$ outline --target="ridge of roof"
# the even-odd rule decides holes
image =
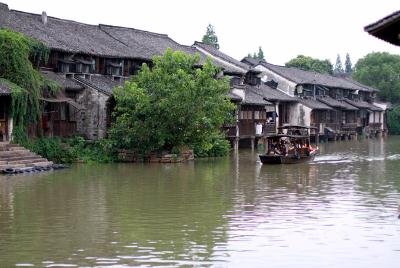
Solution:
[[[76,20],[64,19],[58,17],[48,16],[46,17],[55,20],[66,22],[79,24],[81,25],[97,27],[99,25],[93,24],[91,24],[75,21]],[[33,16],[37,16],[37,17],[41,18],[42,15],[40,14],[34,13],[18,10],[10,9],[9,12],[21,13],[24,14]]]
[[[173,41],[176,42],[167,35],[169,34],[158,33],[145,30],[138,29],[130,27],[122,26],[118,26],[114,25],[104,24],[101,23],[97,25],[101,28],[102,27],[104,27],[117,28],[130,30],[139,32],[147,34],[149,34],[162,37],[167,37]]]
[[[248,65],[232,57],[217,49],[211,45],[203,43],[204,42],[195,41],[193,45],[194,47],[197,46],[198,46],[206,51],[215,57],[219,58],[227,62],[236,66],[237,67],[248,71],[250,69]]]

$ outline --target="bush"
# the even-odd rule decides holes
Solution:
[[[218,157],[225,156],[228,154],[231,149],[230,143],[221,135],[216,135],[212,137],[208,140],[208,141],[202,144],[195,144],[194,147],[194,153],[196,157]]]
[[[77,136],[67,140],[68,145],[70,146],[70,150],[75,159],[80,160],[86,162],[91,162],[104,163],[113,162],[117,160],[117,155],[116,151],[112,149],[109,141],[104,139],[104,140],[93,141],[87,142],[83,137]]]
[[[40,138],[33,140],[29,141],[25,146],[33,152],[47,159],[56,163],[71,163],[75,160],[74,156],[66,144],[62,143],[60,138]]]
[[[40,138],[28,141],[24,146],[31,150],[31,151],[56,163],[72,163],[80,160],[86,162],[94,162],[101,163],[114,162],[117,158],[116,151],[112,150],[107,140],[92,141],[90,142],[86,141],[83,137],[78,136],[68,139],[62,139],[57,137],[47,138]]]
[[[388,125],[389,133],[395,135],[400,135],[400,106],[394,106],[392,110],[388,111]]]

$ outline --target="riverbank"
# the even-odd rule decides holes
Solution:
[[[320,145],[321,153],[313,162],[296,165],[260,165],[257,152],[245,149],[226,157],[200,160],[181,164],[160,164],[138,165],[118,163],[106,164],[74,165],[64,171],[33,174],[28,176],[0,177],[0,262],[7,267],[13,267],[17,264],[30,264],[39,267],[50,265],[101,267],[108,265],[133,267],[138,266],[162,266],[166,267],[193,266],[263,267],[266,263],[274,267],[315,267],[315,260],[322,260],[326,267],[396,267],[399,247],[397,236],[400,231],[397,208],[400,197],[399,171],[400,157],[400,137],[389,137],[385,139],[370,139],[324,143]]]

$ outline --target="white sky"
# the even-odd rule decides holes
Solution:
[[[167,34],[173,39],[181,44],[190,45],[196,40],[200,42],[208,24],[214,25],[219,41],[221,51],[239,60],[248,54],[258,51],[258,47],[262,46],[267,61],[281,65],[300,54],[322,59],[329,58],[334,65],[337,53],[341,55],[342,63],[344,63],[346,51],[350,54],[353,65],[360,58],[373,51],[385,51],[395,54],[400,54],[400,48],[384,42],[364,32],[363,27],[399,9],[400,5],[399,0],[324,0],[203,0],[199,1],[185,0],[124,0],[96,0],[66,0],[62,1],[50,0],[0,0],[8,5],[12,9],[35,13],[47,12],[48,16],[63,18],[91,24],[106,24],[130,27],[150,31]]]

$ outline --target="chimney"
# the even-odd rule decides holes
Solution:
[[[0,3],[0,10],[10,11],[9,10],[8,5],[4,3]]]
[[[47,24],[48,18],[47,20],[47,15],[45,11],[43,11],[41,17],[42,22],[45,26]]]

